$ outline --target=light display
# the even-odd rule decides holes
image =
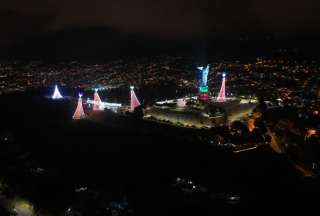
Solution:
[[[123,106],[121,105],[123,104],[116,103],[112,103],[104,102],[102,101],[100,105],[100,108],[103,109],[108,109],[115,110]],[[94,106],[95,102],[96,101],[89,99],[87,99],[86,102],[88,104],[93,104]]]
[[[73,119],[78,120],[80,119],[84,119],[86,116],[83,109],[82,102],[82,94],[79,94],[78,104],[73,116]]]
[[[226,98],[225,97],[225,89],[226,75],[224,72],[222,75],[222,84],[220,90],[220,91],[217,98],[217,102],[225,102]]]
[[[200,93],[208,93],[208,86],[200,86],[199,89]]]
[[[95,89],[94,98],[94,102],[93,111],[103,110],[102,101],[98,93],[98,89]]]
[[[136,107],[140,106],[140,103],[134,91],[134,86],[130,86],[130,112],[133,112],[134,111]]]
[[[63,97],[60,93],[57,85],[55,85],[55,89],[53,94],[51,98],[54,99],[62,99]]]
[[[209,89],[207,84],[209,71],[210,65],[208,64],[205,68],[203,67],[198,67],[199,71],[198,88],[199,88],[198,99],[202,101],[208,101],[208,95]]]

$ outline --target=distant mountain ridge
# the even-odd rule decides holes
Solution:
[[[46,32],[38,34],[29,34],[12,49],[8,52],[8,56],[20,58],[47,59],[106,59],[124,56],[129,56],[169,54],[202,55],[210,55],[222,57],[231,57],[271,55],[278,49],[286,49],[298,51],[302,55],[310,56],[314,55],[317,56],[317,51],[320,45],[318,36],[311,37],[288,39],[275,37],[271,34],[250,34],[252,35],[241,34],[225,37],[221,34],[214,37],[175,38],[172,39],[153,36],[140,33],[128,33],[119,31],[115,29],[102,27],[96,27],[94,28],[79,28],[69,29],[52,32]]]

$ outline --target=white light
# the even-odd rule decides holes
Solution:
[[[122,106],[122,104],[115,103],[101,102],[100,101],[99,105],[104,108],[110,109],[113,108],[117,108]],[[93,105],[97,103],[93,100],[88,99],[87,102],[89,104],[93,104]]]
[[[226,73],[224,73],[222,75],[224,79],[226,77]]]
[[[130,89],[133,90],[134,88],[134,86],[130,86]]]
[[[64,97],[60,94],[60,93],[57,85],[55,85],[55,89],[53,94],[51,98],[54,99],[60,99]]]

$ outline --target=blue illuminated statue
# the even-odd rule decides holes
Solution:
[[[199,88],[207,88],[208,75],[210,66],[209,64],[205,67],[198,67],[199,71],[200,69],[199,84]]]
[[[208,77],[210,65],[209,64],[205,67],[198,67],[199,71],[198,75],[198,85],[199,91],[198,98],[203,101],[207,101],[208,99],[208,87],[207,83],[208,81]]]

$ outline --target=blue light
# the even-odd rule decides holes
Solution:
[[[203,86],[207,86],[207,82],[209,70],[209,63],[206,68],[202,70],[203,75],[202,76],[202,82]]]
[[[199,86],[207,86],[208,75],[210,66],[209,63],[205,68],[203,67],[196,67],[201,71],[199,75],[200,75],[199,80]]]

